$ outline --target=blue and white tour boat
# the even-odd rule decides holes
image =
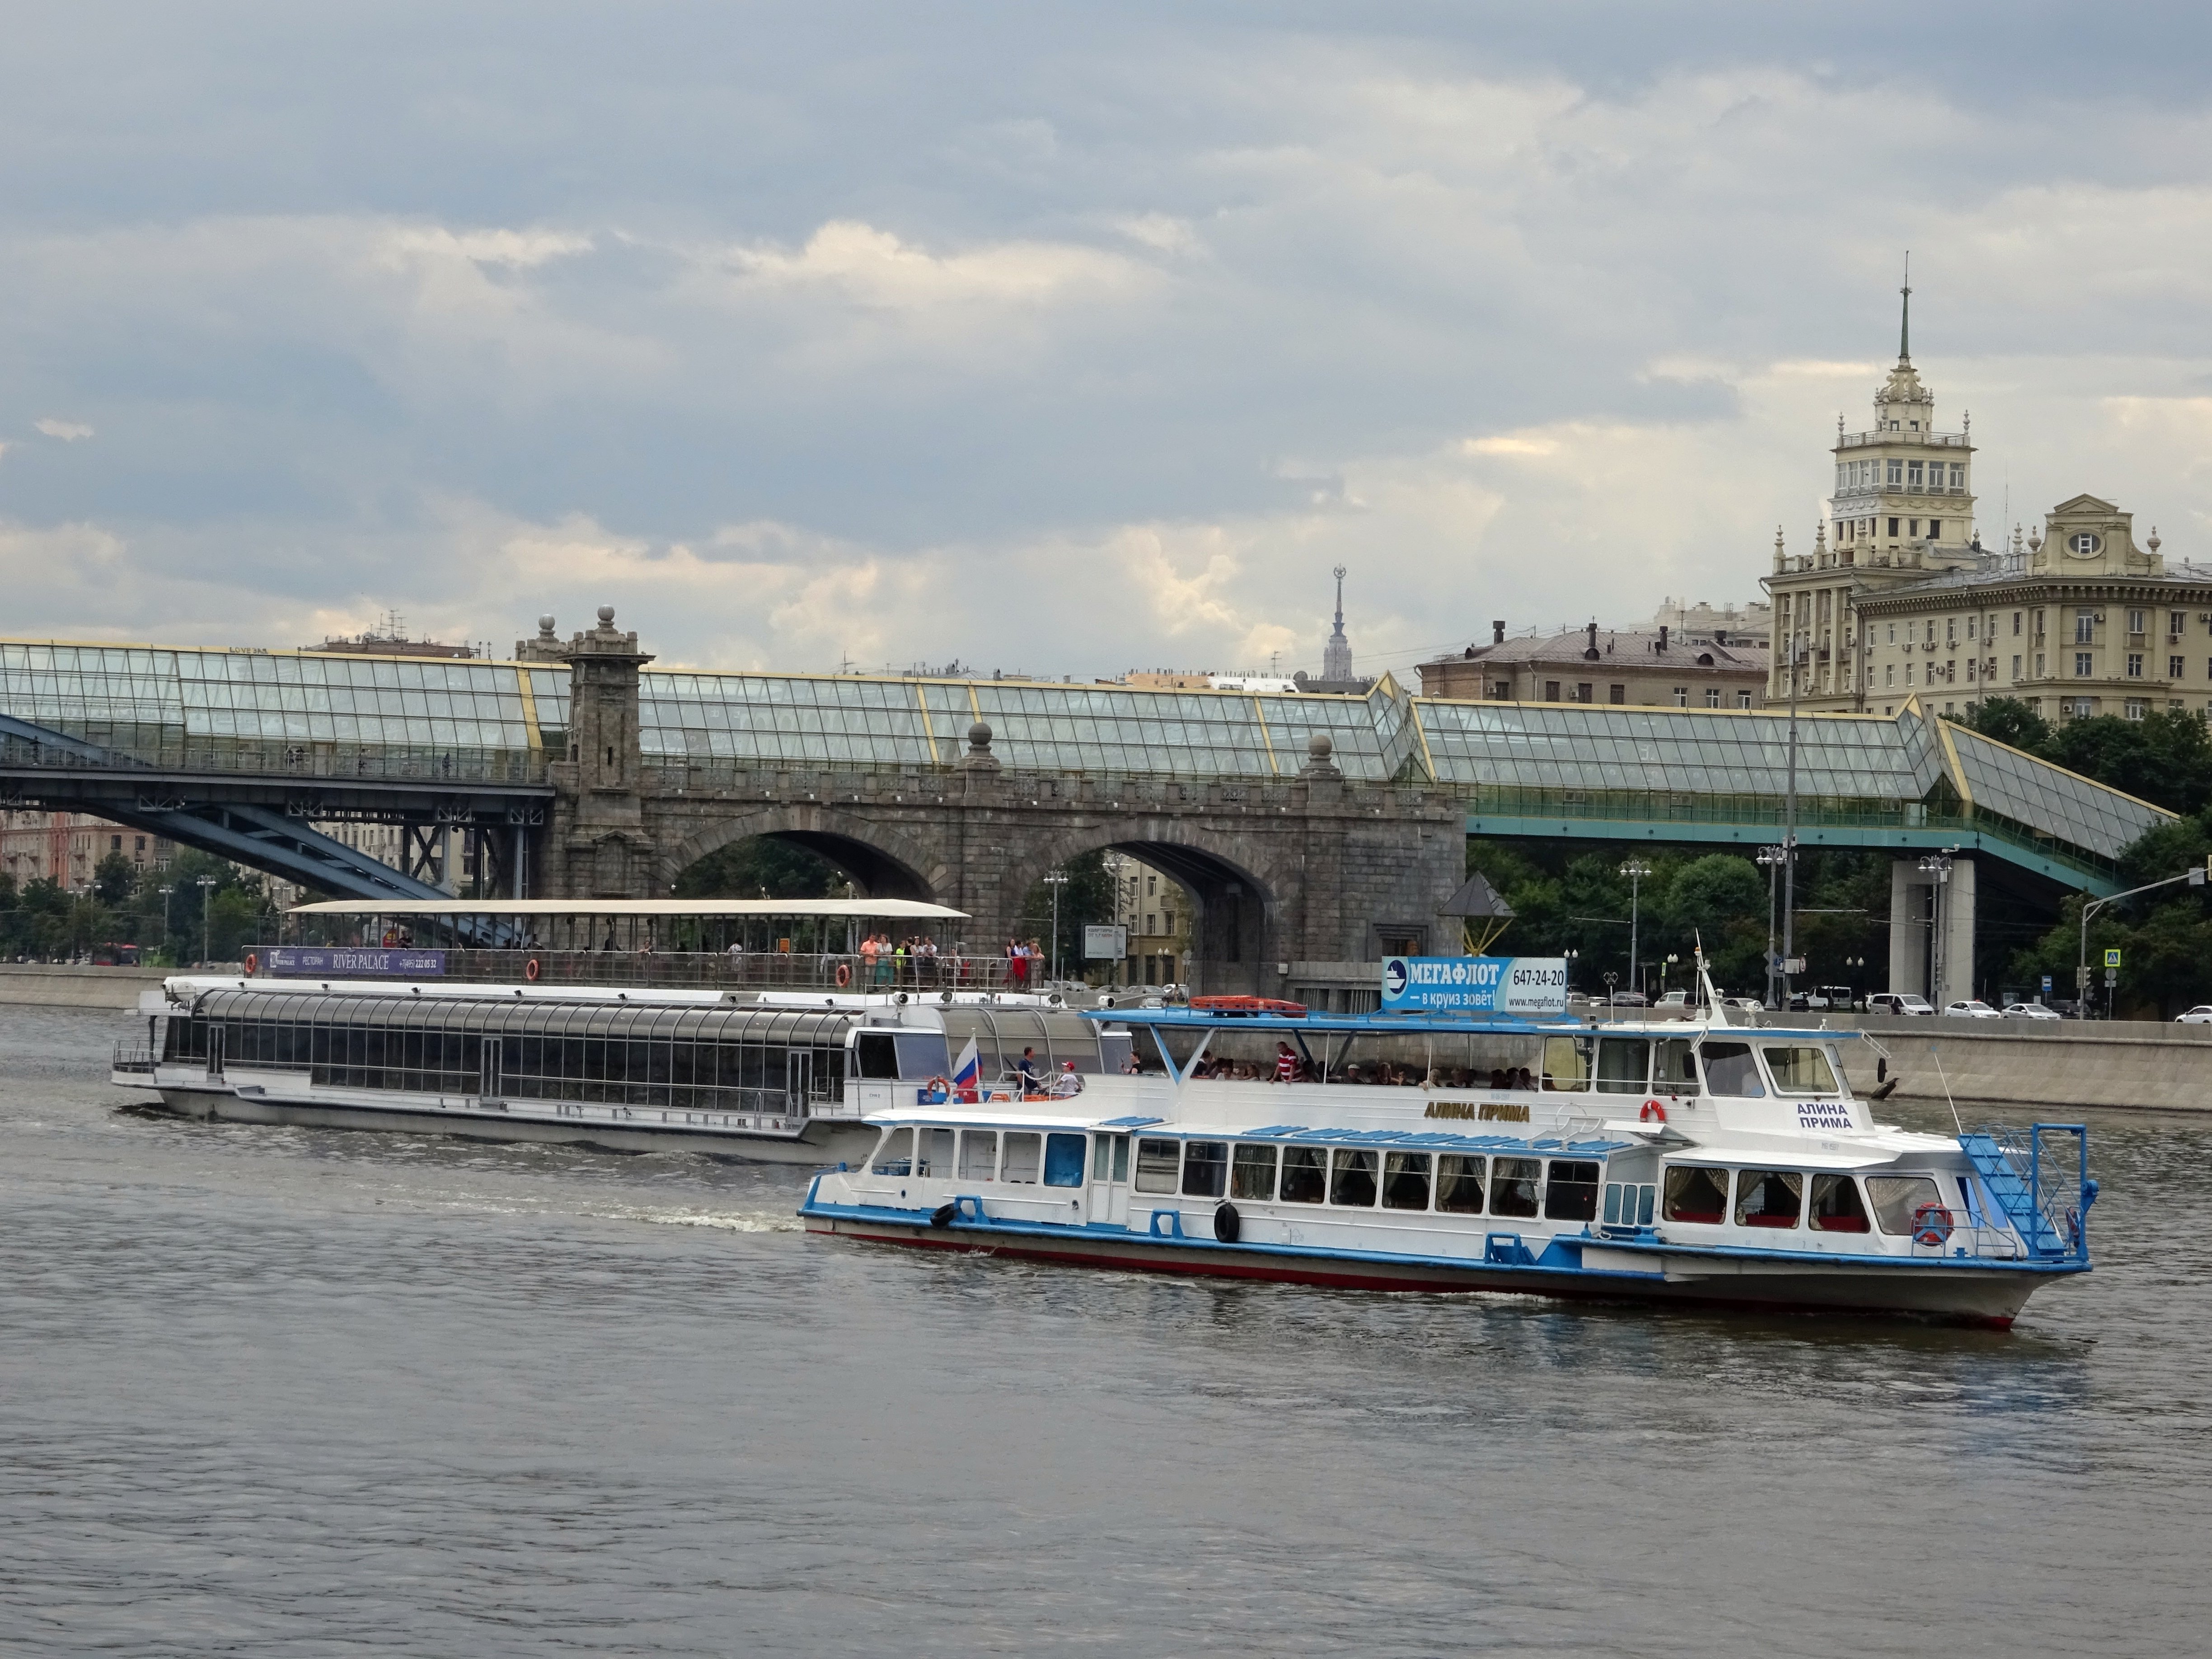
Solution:
[[[1451,1014],[1334,1016],[1251,999],[1200,999],[1187,1007],[1085,1010],[1085,1018],[1132,1036],[1120,1067],[1064,1083],[1057,1097],[974,1105],[921,1088],[866,1120],[875,1138],[867,1155],[814,1177],[800,1211],[809,1231],[855,1239],[1079,1265],[1402,1291],[1522,1291],[1563,1297],[1906,1315],[2008,1327],[2038,1286],[2089,1270],[2087,1130],[2077,1123],[1929,1135],[1877,1123],[1849,1085],[1838,1047],[1857,1033],[1733,1021],[1710,992],[1698,1018],[1616,1023]]]

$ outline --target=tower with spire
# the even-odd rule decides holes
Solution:
[[[1954,433],[1937,430],[1934,395],[1911,360],[1909,253],[1900,296],[1899,351],[1896,362],[1874,394],[1871,426],[1850,433],[1840,415],[1833,445],[1833,488],[1807,553],[1790,556],[1778,544],[1771,582],[1775,601],[1770,701],[1787,701],[1794,665],[1801,708],[1834,711],[1864,708],[1868,688],[1866,649],[1856,624],[1856,605],[1861,596],[1929,578],[1978,562],[1969,422]]]
[[[1334,568],[1336,587],[1334,629],[1324,647],[1321,679],[1325,683],[1340,684],[1351,682],[1354,678],[1352,650],[1345,629],[1343,603],[1343,580],[1347,573],[1346,567],[1340,565]]]

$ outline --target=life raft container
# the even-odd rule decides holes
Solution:
[[[1271,1013],[1301,1018],[1308,1012],[1306,1006],[1291,1000],[1246,995],[1218,995],[1193,998],[1188,1005],[1194,1011],[1237,1015]]]

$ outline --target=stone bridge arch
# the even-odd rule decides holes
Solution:
[[[1194,992],[1278,995],[1280,981],[1274,964],[1286,954],[1287,913],[1297,872],[1281,869],[1279,851],[1261,841],[1170,815],[1131,817],[1110,826],[1092,824],[1031,840],[1009,861],[997,894],[997,913],[1009,921],[1019,915],[1028,888],[1048,871],[1094,851],[1121,852],[1168,874],[1188,891],[1194,902],[1191,982]]]
[[[709,820],[694,823],[663,860],[662,884],[665,890],[684,869],[728,845],[756,837],[783,841],[808,848],[846,870],[868,896],[938,902],[948,873],[943,854],[926,841],[899,828],[817,802],[769,804],[744,811],[718,811]]]

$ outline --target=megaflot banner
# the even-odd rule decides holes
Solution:
[[[1567,975],[1565,958],[1395,957],[1384,959],[1382,972],[1382,1011],[1541,1015],[1563,1013],[1566,1008]]]

